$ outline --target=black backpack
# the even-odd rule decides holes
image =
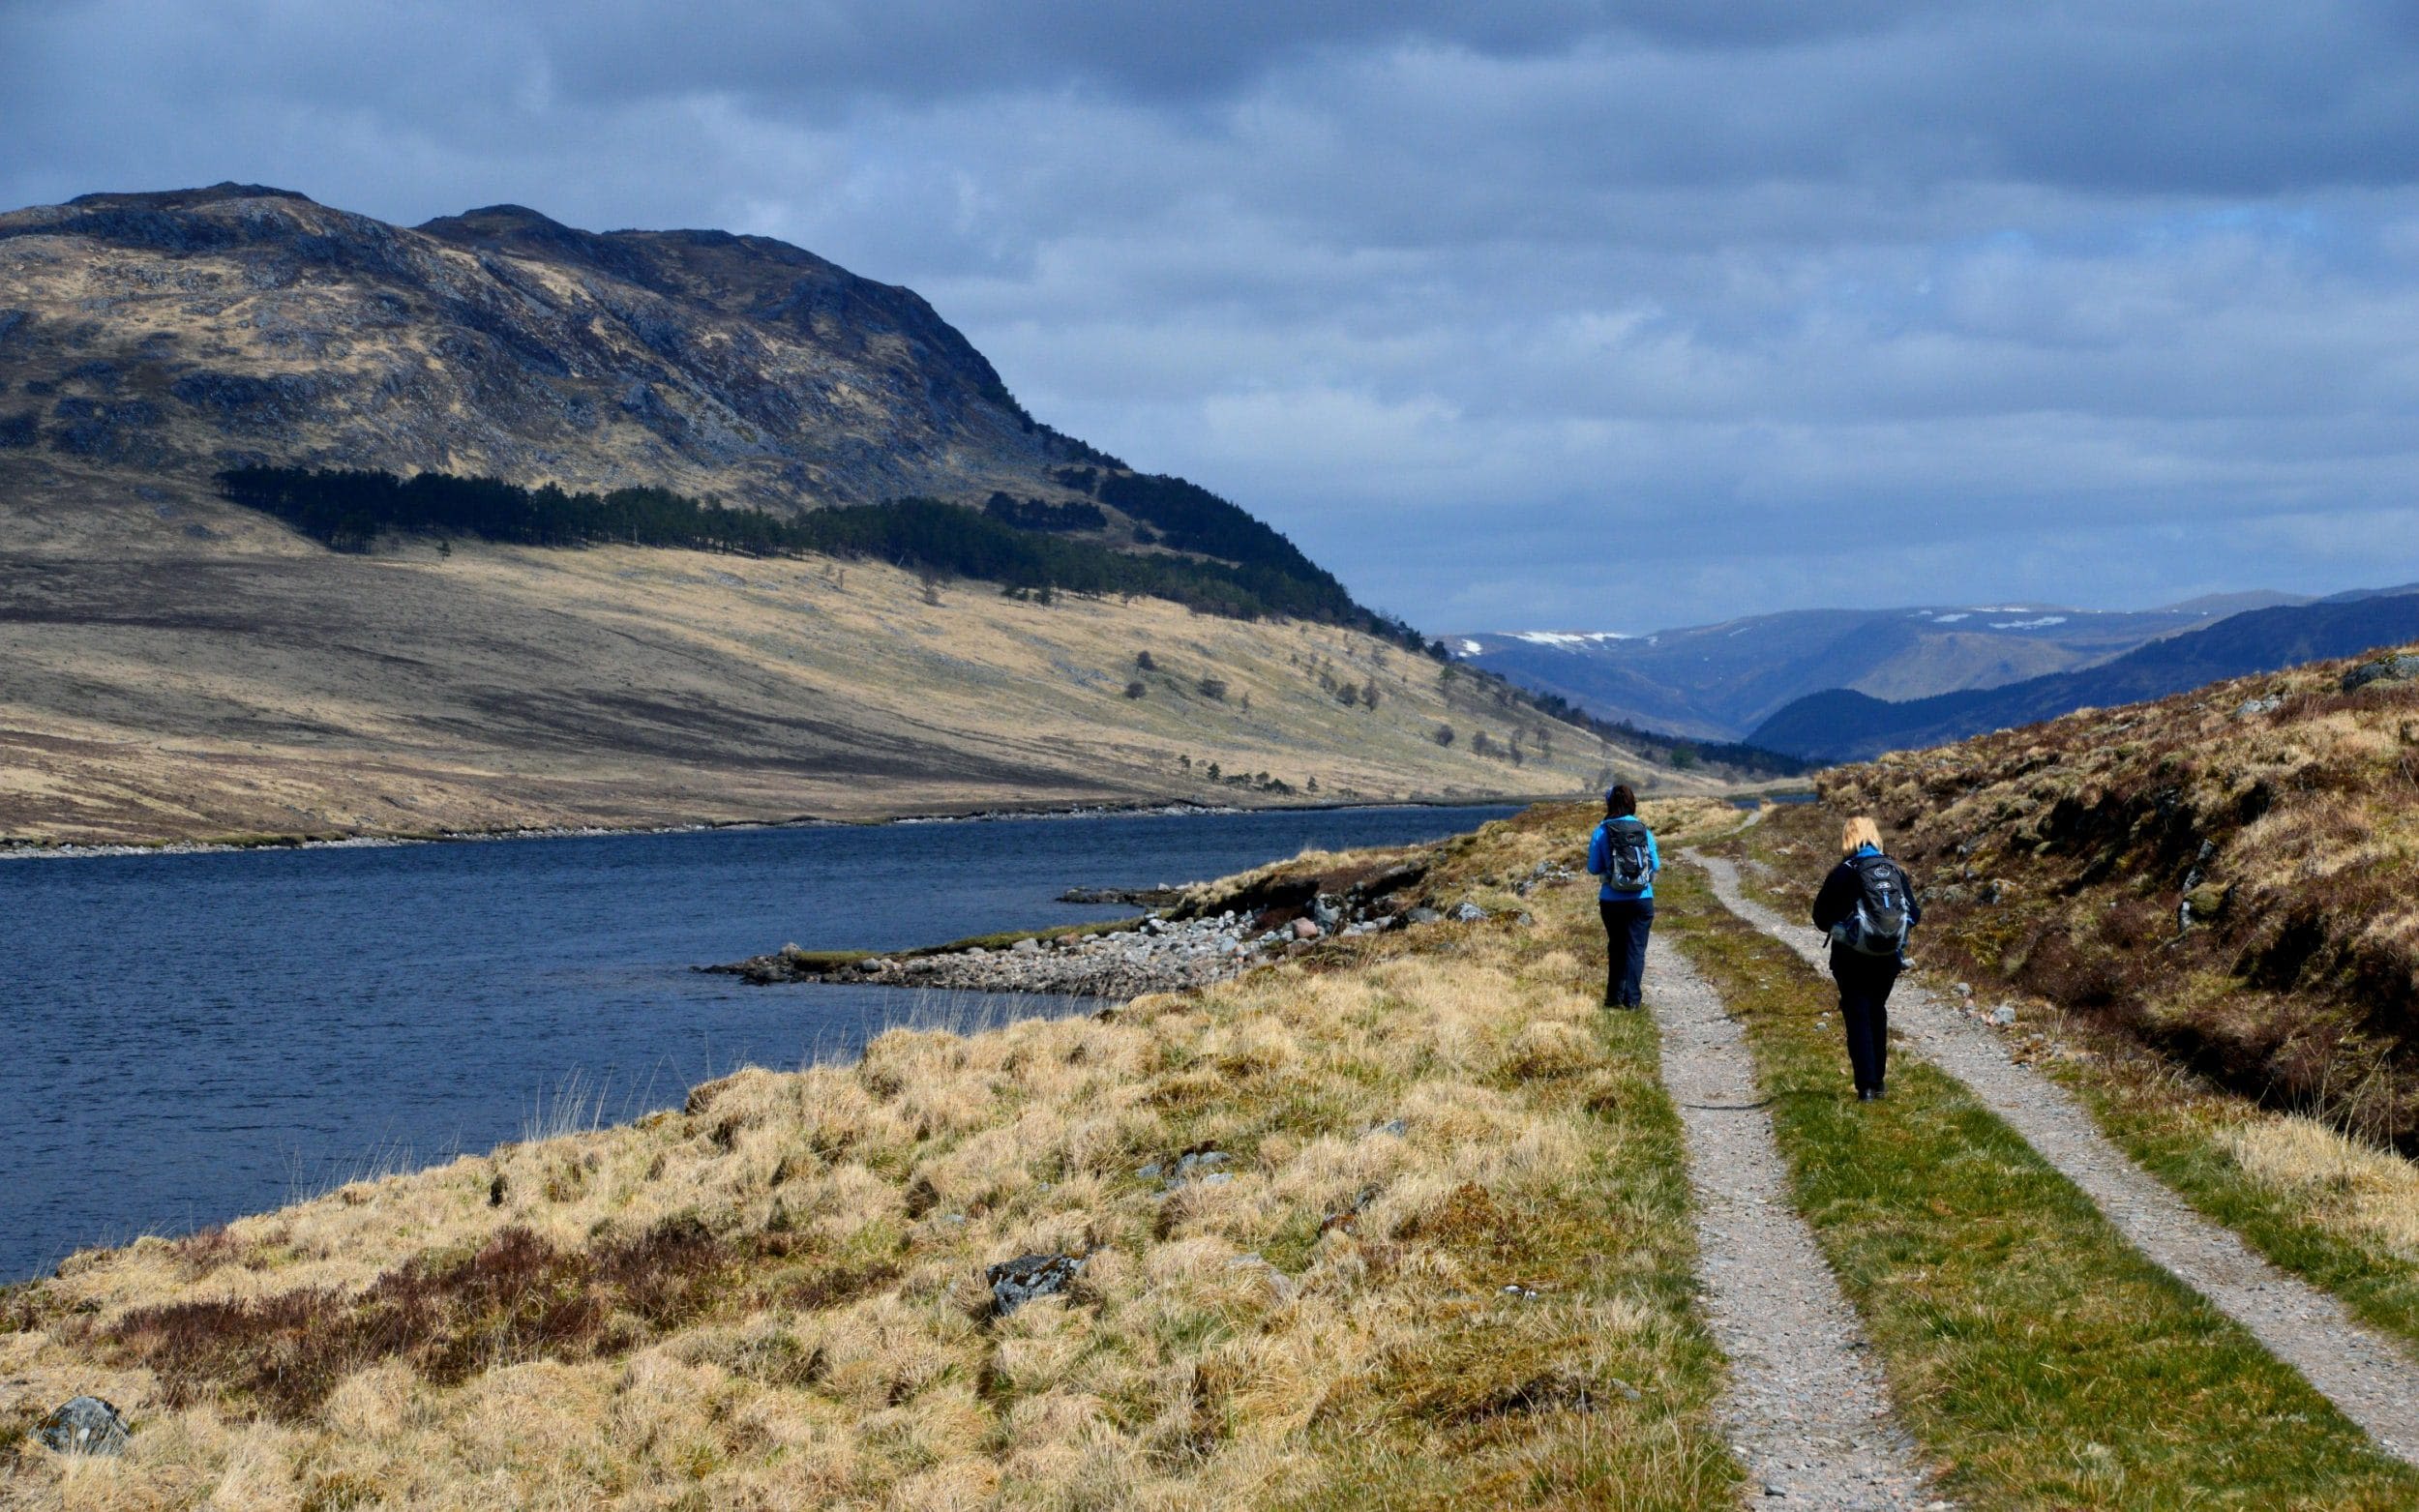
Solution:
[[[1602,827],[1606,840],[1606,867],[1603,876],[1604,884],[1618,890],[1641,890],[1650,884],[1654,874],[1648,827],[1633,815],[1606,819]]]
[[[1910,881],[1901,868],[1886,856],[1876,854],[1850,858],[1848,862],[1861,886],[1853,909],[1834,932],[1835,937],[1854,951],[1870,956],[1895,958],[1903,951],[1910,928]]]

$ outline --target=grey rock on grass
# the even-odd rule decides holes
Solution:
[[[995,1314],[1003,1317],[1030,1301],[1061,1292],[1086,1264],[1086,1258],[1066,1255],[1033,1253],[989,1266],[986,1273],[992,1291]]]
[[[45,1418],[35,1431],[36,1438],[59,1453],[113,1456],[122,1453],[129,1435],[129,1426],[113,1405],[102,1399],[88,1395],[75,1397]]]
[[[2341,679],[2342,691],[2351,692],[2377,682],[2406,682],[2419,678],[2419,655],[2405,653],[2383,657],[2364,663],[2345,672]]]

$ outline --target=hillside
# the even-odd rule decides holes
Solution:
[[[1620,752],[1503,698],[1485,683],[1357,631],[1202,616],[1161,600],[1013,599],[983,583],[926,585],[917,575],[877,563],[747,558],[624,547],[571,550],[414,544],[369,557],[271,540],[269,550],[147,555],[124,546],[194,521],[246,540],[275,528],[227,505],[175,504],[173,520],[83,513],[78,525],[108,536],[110,558],[0,551],[11,592],[0,613],[0,838],[97,842],[827,817],[845,819],[1063,803],[1383,801],[1572,789],[1642,770]],[[1709,786],[1682,775],[1643,774],[1667,791]]]
[[[1816,857],[1825,855],[1840,813],[1874,813],[1926,893],[1926,963],[1980,984],[1997,982],[2103,1021],[2199,1072],[2277,1106],[2319,1112],[2374,1139],[2419,1150],[2419,918],[2409,904],[2419,820],[2419,662],[2406,655],[2374,682],[2356,659],[2314,664],[1840,769],[1819,780],[1827,811],[1774,818]]]
[[[495,206],[407,229],[318,204],[289,191],[223,184],[197,191],[92,195],[0,216],[0,434],[17,448],[194,476],[252,460],[432,470],[591,488],[650,485],[786,507],[923,493],[978,496],[992,489],[1051,491],[1049,467],[1097,459],[1024,416],[988,362],[912,292],[858,278],[795,247],[714,231],[583,233],[517,206]]]
[[[1877,698],[1899,699],[1998,686],[2097,664],[2156,639],[2207,625],[2245,608],[2302,602],[2282,594],[2229,595],[2138,612],[2095,611],[2036,606],[1945,607],[1798,610],[1633,636],[1541,632],[1467,634],[1448,637],[1457,657],[1530,688],[1558,695],[1605,718],[1703,739],[1740,740],[1793,700],[1831,689],[1850,689]]]
[[[1338,622],[1375,623],[1329,576],[1259,519],[1181,479],[1143,475],[1027,415],[984,358],[912,291],[872,282],[786,243],[715,231],[579,232],[519,206],[495,206],[405,228],[319,205],[289,191],[226,184],[204,190],[89,196],[0,216],[0,476],[42,486],[45,463],[74,459],[121,475],[200,482],[231,469],[374,470],[606,493],[634,489],[791,519],[805,511],[923,497],[981,508],[1005,527],[1144,557],[1221,562],[1299,586],[1287,608]]]
[[[2419,638],[2419,593],[2399,590],[2340,596],[2305,605],[2280,606],[2238,612],[2206,627],[2156,640],[2092,668],[2031,678],[2002,686],[1894,702],[1843,687],[1801,697],[1758,726],[1747,740],[1767,749],[1819,760],[1867,758],[1891,749],[1917,749],[1993,729],[2013,727],[2085,708],[2156,697],[2209,682]]]
[[[1027,416],[981,355],[918,298],[772,240],[706,231],[585,233],[506,205],[404,229],[257,186],[99,196],[0,216],[0,841],[105,842],[886,815],[1068,803],[1272,803],[1566,791],[1649,771],[1628,752],[1545,717],[1486,679],[1443,670],[1266,522],[1182,480],[1139,473]]]

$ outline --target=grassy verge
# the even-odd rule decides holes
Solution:
[[[685,1110],[369,1183],[205,1234],[76,1257],[0,1317],[0,1425],[86,1390],[114,1400],[135,1424],[126,1459],[79,1467],[26,1449],[6,1495],[93,1507],[290,1504],[956,1507],[1735,1506],[1738,1472],[1710,1418],[1721,1363],[1693,1314],[1693,1244],[1676,1116],[1658,1087],[1654,1038],[1636,1019],[1607,1024],[1594,1003],[1594,941],[1577,883],[1528,895],[1536,914],[1348,940],[1200,993],[1151,995],[1089,1018],[1028,1021],[975,1035],[892,1030],[851,1066],[739,1074],[695,1090]],[[1532,815],[1450,846],[1439,869],[1483,897],[1576,842],[1566,818]],[[986,1267],[1031,1253],[1084,1259],[1065,1291],[998,1314]],[[1171,1176],[1183,1154],[1223,1156]]]
[[[2105,1135],[2204,1216],[2232,1229],[2272,1263],[2332,1293],[2370,1325],[2419,1346],[2419,1168],[2397,1154],[2346,1137],[2323,1122],[2263,1108],[2211,1084],[2091,1016],[2030,999],[2022,1004],[2012,1052],[2076,1094]],[[1819,860],[1839,820],[1831,810],[1779,811],[1717,848],[1744,861],[1741,877],[1749,894],[1792,919],[1804,914],[1820,875]]]
[[[1907,1425],[1944,1468],[1947,1488],[1974,1507],[2407,1507],[2419,1494],[2419,1476],[2376,1452],[2356,1427],[2221,1314],[2129,1247],[2082,1195],[1951,1079],[1906,1057],[1893,1067],[1891,1101],[1862,1106],[1851,1097],[1828,983],[1792,952],[1719,907],[1698,870],[1677,868],[1657,889],[1671,932],[1746,1024],[1800,1204],[1879,1348]]]

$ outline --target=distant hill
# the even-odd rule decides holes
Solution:
[[[1068,804],[1267,804],[1573,792],[1625,777],[1656,791],[1702,790],[1717,779],[1569,722],[1496,680],[1439,664],[1264,520],[1185,480],[1145,473],[1028,415],[982,355],[913,291],[867,280],[778,240],[708,230],[585,232],[507,204],[403,228],[257,185],[99,195],[0,215],[0,844],[312,836],[886,815]]]
[[[1991,689],[1964,691],[1904,701],[1885,700],[1844,687],[1797,699],[1759,726],[1748,737],[1749,744],[1813,760],[1864,759],[1894,750],[1919,749],[2065,715],[2076,710],[2159,697],[2199,685],[2419,638],[2419,591],[2407,589],[2348,593],[2318,602],[2250,610],[2192,632],[2155,640],[2094,667],[2029,679]]]
[[[1852,689],[1876,698],[1907,698],[2015,683],[2108,660],[2161,637],[2199,628],[2242,609],[2307,601],[2265,592],[2221,596],[2144,611],[2106,612],[2030,605],[1931,607],[1788,611],[1639,636],[1546,632],[1461,634],[1446,637],[1455,657],[1609,719],[1702,739],[1739,740],[1794,700],[1828,689]]]

